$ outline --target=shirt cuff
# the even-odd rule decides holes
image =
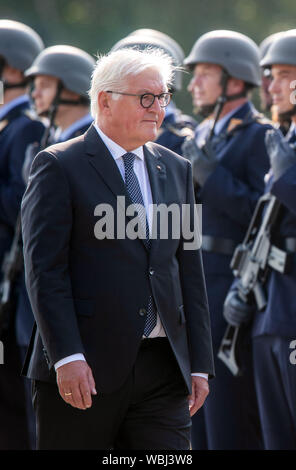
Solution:
[[[86,361],[84,355],[81,353],[77,353],[72,355],[71,355],[64,358],[60,360],[56,363],[54,364],[55,370],[56,370],[63,365],[67,364],[68,363],[80,360]]]
[[[198,376],[206,379],[207,381],[208,379],[208,374],[202,373],[192,373],[191,376]]]

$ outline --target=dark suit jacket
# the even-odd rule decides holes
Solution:
[[[93,213],[99,203],[111,204],[116,217],[117,196],[128,196],[124,183],[116,164],[92,125],[83,136],[53,146],[38,154],[32,166],[30,179],[22,204],[22,218],[26,280],[29,295],[37,325],[30,345],[24,370],[28,377],[45,381],[55,380],[53,364],[71,354],[83,352],[93,372],[97,387],[102,392],[112,392],[123,384],[135,361],[143,333],[145,319],[143,315],[152,291],[158,311],[189,392],[191,387],[190,372],[206,372],[213,375],[213,363],[207,299],[200,251],[183,250],[183,239],[153,240],[149,252],[141,239],[98,240],[93,233],[98,218]],[[154,204],[165,203],[194,204],[191,166],[187,160],[156,144],[148,143],[144,148]]]

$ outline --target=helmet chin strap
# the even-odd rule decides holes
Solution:
[[[49,119],[49,124],[44,133],[41,143],[41,148],[45,148],[47,145],[51,130],[54,126],[55,117],[57,112],[57,110],[59,103],[60,95],[63,88],[63,84],[59,80],[56,93],[54,98],[49,108],[43,112],[38,114],[41,116],[46,117]]]
[[[246,91],[244,90],[241,92],[231,95],[227,95],[227,86],[230,75],[226,72],[223,68],[220,81],[220,85],[223,91],[214,104],[207,104],[200,107],[198,111],[203,117],[207,117],[213,114],[213,122],[208,138],[210,140],[214,133],[215,127],[218,121],[224,106],[226,102],[233,101],[246,96]]]
[[[47,145],[51,130],[54,126],[55,117],[57,112],[60,105],[72,105],[70,106],[86,105],[88,104],[88,100],[82,96],[75,100],[62,99],[61,96],[62,91],[64,88],[63,82],[59,80],[56,93],[54,98],[49,108],[42,112],[38,116],[47,117],[49,121],[49,124],[44,134],[41,144],[44,149]]]
[[[3,79],[3,73],[6,62],[4,58],[2,56],[0,59],[0,80],[1,80],[3,84],[3,88],[4,92],[9,89],[24,88],[25,88],[28,82],[26,78],[22,81],[17,83],[10,83],[4,80]]]

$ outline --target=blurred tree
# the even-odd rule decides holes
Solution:
[[[267,36],[272,33],[295,27],[296,0],[259,0],[197,0],[128,0],[61,0],[1,0],[1,18],[7,18],[17,20],[26,23],[38,31],[47,46],[57,44],[70,44],[84,49],[93,54],[108,52],[115,42],[135,29],[146,27],[156,29],[168,34],[180,43],[187,55],[194,42],[202,34],[213,29],[230,29],[244,33],[259,43]],[[190,75],[185,75],[184,80],[184,90],[176,96],[176,102],[186,113],[191,113],[191,99],[186,90]]]

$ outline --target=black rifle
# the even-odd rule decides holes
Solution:
[[[3,277],[0,286],[0,338],[4,331],[8,328],[11,318],[16,306],[16,297],[13,293],[17,282],[19,273],[21,273],[23,266],[21,227],[21,219],[19,213],[16,224],[14,236],[10,250],[5,253],[2,265],[2,271]]]
[[[288,267],[288,254],[281,250],[271,244],[271,231],[278,216],[281,203],[272,195],[266,192],[258,201],[251,221],[245,237],[242,244],[238,245],[232,258],[230,266],[233,271],[234,275],[238,280],[236,287],[240,298],[243,302],[250,303],[255,302],[258,310],[261,311],[265,308],[267,302],[264,287],[270,267],[271,267],[284,274]],[[234,375],[240,375],[242,371],[237,358],[238,352],[239,339],[242,332],[243,327],[228,325],[220,346],[217,356],[221,359]]]

